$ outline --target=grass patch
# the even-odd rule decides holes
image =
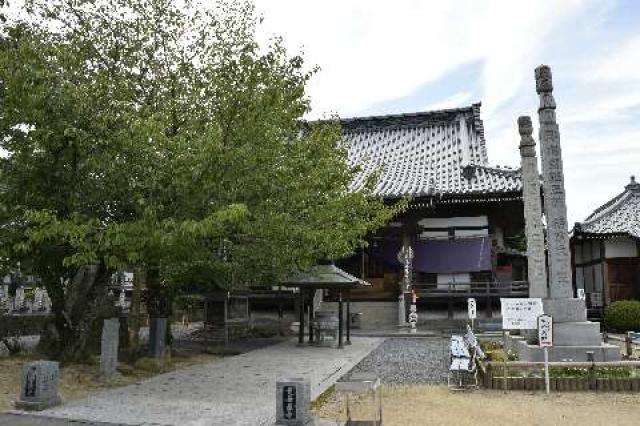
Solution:
[[[483,390],[461,393],[450,392],[445,386],[416,385],[412,386],[397,386],[383,385],[382,392],[384,426],[454,425],[459,426],[471,425],[476,426],[485,423],[493,425],[553,425],[574,426],[604,425],[629,426],[638,424],[640,394],[616,393],[553,393],[548,396],[543,393],[511,392],[505,395],[500,391]],[[314,410],[318,416],[328,420],[344,419],[343,399],[334,393]]]

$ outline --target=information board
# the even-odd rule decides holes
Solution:
[[[528,329],[533,330],[537,329],[537,323],[538,317],[544,313],[543,310],[542,300],[539,298],[501,298],[501,304],[502,326],[504,330],[524,330]]]

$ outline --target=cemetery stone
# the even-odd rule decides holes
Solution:
[[[42,410],[60,403],[60,399],[58,393],[58,382],[59,366],[58,362],[50,361],[36,361],[23,364],[22,375],[22,384],[20,397],[15,403],[15,408],[23,410]]]
[[[42,311],[44,307],[44,290],[39,287],[38,286],[35,290],[33,308],[33,310],[38,311]]]
[[[149,355],[154,358],[160,358],[165,355],[166,345],[167,318],[150,318],[149,339]]]
[[[43,300],[43,309],[45,313],[49,313],[51,310],[52,303],[50,298],[46,289],[44,289]]]
[[[310,409],[311,401],[310,380],[301,378],[291,378],[276,381],[276,425],[291,426],[302,426],[310,424],[313,420]]]
[[[106,377],[112,376],[116,371],[118,360],[119,327],[119,319],[115,318],[104,320],[102,332],[100,366],[100,372]]]
[[[16,290],[13,307],[14,312],[15,311],[19,311],[23,308],[24,304],[24,288],[20,287],[16,289]]]

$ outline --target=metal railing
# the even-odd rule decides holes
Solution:
[[[504,282],[494,281],[485,281],[483,282],[457,283],[415,283],[413,287],[418,297],[425,298],[450,298],[489,297],[493,298],[506,297],[528,297],[529,293],[529,283],[526,281],[508,281]]]

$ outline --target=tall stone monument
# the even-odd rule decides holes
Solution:
[[[118,318],[114,318],[110,319],[104,319],[103,324],[101,343],[100,368],[101,374],[106,378],[112,377],[115,373],[117,368],[118,362],[119,327],[120,326]]]
[[[539,132],[544,190],[544,203],[547,227],[547,255],[549,291],[546,297],[538,280],[540,276],[539,272],[534,272],[531,297],[542,297],[545,314],[553,316],[554,326],[554,345],[549,351],[549,358],[554,361],[570,360],[577,361],[587,361],[587,352],[593,352],[595,360],[620,360],[620,352],[617,347],[602,343],[598,323],[587,321],[584,300],[574,297],[572,284],[568,228],[563,169],[559,129],[556,119],[551,69],[547,66],[542,65],[535,69],[536,89],[540,99],[539,116],[540,128]],[[530,121],[525,119],[519,124],[523,138],[520,148],[523,159],[523,178],[525,191],[525,215],[529,222],[535,222],[536,218],[531,203],[533,188],[531,169],[535,160],[523,158],[531,155],[530,131],[527,127]],[[514,339],[515,345],[523,361],[541,361],[543,357],[542,349],[525,341]],[[539,268],[540,264],[539,254],[528,250],[530,267]],[[527,229],[527,237],[533,238],[532,243],[536,250],[540,250],[536,236],[529,236],[530,229]]]
[[[532,122],[530,116],[520,116],[518,120],[519,133],[521,137],[520,145],[521,165],[525,226],[525,232],[527,243],[529,294],[532,298],[548,298],[544,234],[542,220],[542,211],[540,185],[535,143],[532,136],[533,130]]]

